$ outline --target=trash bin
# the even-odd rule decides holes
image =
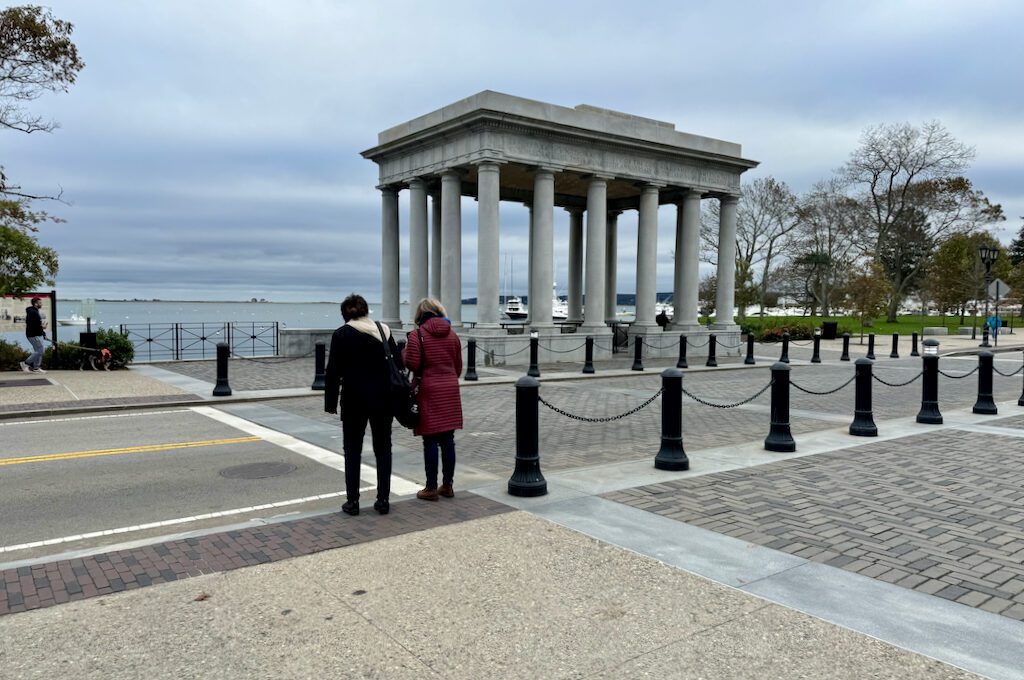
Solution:
[[[833,340],[837,339],[838,321],[824,321],[822,325],[822,338],[828,340]]]

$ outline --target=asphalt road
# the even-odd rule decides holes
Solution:
[[[0,563],[175,533],[339,505],[343,502],[344,476],[339,439],[328,448],[314,446],[209,407],[196,407],[3,422],[0,430]],[[374,473],[363,466],[363,488],[374,485]],[[272,463],[280,469],[242,467]],[[251,508],[272,503],[285,503],[273,508]],[[79,537],[107,530],[107,535]],[[330,498],[310,499],[321,494],[333,494]],[[26,545],[42,541],[56,541],[45,545]],[[209,513],[227,513],[208,518]]]

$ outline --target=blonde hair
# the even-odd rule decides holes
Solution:
[[[420,300],[416,308],[413,318],[414,324],[419,325],[424,314],[429,312],[437,315],[441,317],[447,316],[446,310],[438,300],[428,297]]]

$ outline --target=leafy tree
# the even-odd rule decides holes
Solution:
[[[856,274],[850,278],[844,290],[845,306],[853,311],[860,321],[860,332],[863,339],[865,325],[869,325],[872,320],[884,311],[892,289],[891,285],[881,264],[872,260],[860,273]]]
[[[717,276],[714,274],[709,274],[701,279],[698,290],[699,312],[701,316],[708,316],[715,311],[717,291]]]
[[[888,305],[888,321],[895,321],[900,302],[914,284],[927,262],[927,257],[914,263],[903,257],[894,257],[900,235],[920,228],[922,235],[934,241],[952,232],[971,230],[1004,218],[1000,206],[992,204],[961,175],[974,157],[974,149],[957,141],[937,120],[918,127],[906,123],[868,127],[843,169],[843,177],[862,191],[861,198],[869,215],[874,252],[890,255],[890,274],[894,275],[891,298]]]
[[[765,296],[770,285],[770,276],[789,246],[790,235],[797,225],[796,212],[796,198],[787,185],[771,177],[758,179],[742,188],[737,208],[736,269],[738,278],[737,291],[740,292],[739,280],[756,283],[762,315],[766,304]],[[714,263],[717,259],[720,206],[712,201],[701,229],[701,238],[706,260]]]
[[[1024,225],[1022,225],[1015,238],[1007,248],[1007,254],[1012,265],[1016,265],[1024,261]],[[1024,221],[1024,215],[1020,218]]]
[[[0,295],[14,295],[20,297],[44,284],[53,285],[58,268],[57,254],[54,249],[40,245],[34,235],[38,229],[37,225],[48,220],[56,222],[61,221],[42,212],[33,212],[28,209],[26,200],[0,199]]]

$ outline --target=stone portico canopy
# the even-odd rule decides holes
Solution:
[[[409,189],[409,301],[414,302],[430,294],[441,299],[454,325],[461,325],[461,196],[474,196],[478,203],[477,334],[500,331],[499,286],[499,201],[524,202],[530,209],[529,304],[531,329],[553,330],[550,294],[553,284],[553,209],[558,206],[570,212],[569,275],[569,321],[581,323],[587,334],[606,332],[606,317],[614,318],[616,222],[621,211],[638,209],[636,333],[660,332],[654,318],[656,289],[657,225],[659,205],[677,205],[674,272],[675,329],[697,329],[700,201],[705,198],[721,200],[718,306],[718,327],[726,331],[737,330],[732,322],[736,209],[741,174],[758,163],[741,157],[741,145],[677,131],[673,124],[585,105],[568,108],[490,91],[484,91],[379,133],[377,145],[361,154],[379,165],[379,188],[382,193],[382,320],[399,329],[399,191]]]

